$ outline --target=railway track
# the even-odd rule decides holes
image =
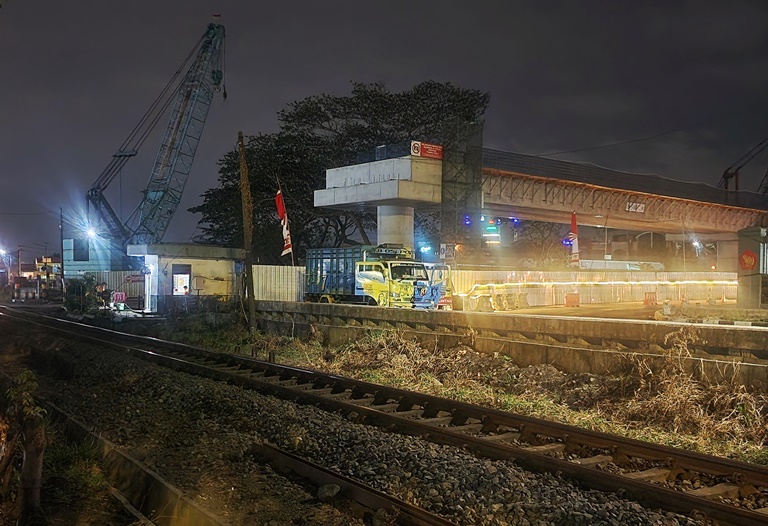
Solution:
[[[139,337],[59,320],[39,317],[35,321],[25,316],[27,321],[107,344],[120,346],[130,354],[182,371],[226,382],[290,400],[345,414],[349,419],[442,444],[457,446],[489,459],[510,460],[531,471],[561,474],[590,488],[614,492],[648,506],[684,514],[702,521],[710,520],[722,524],[765,524],[768,520],[768,468],[610,435],[432,396],[373,384],[328,374],[215,352],[145,337]]]

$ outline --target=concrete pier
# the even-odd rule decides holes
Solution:
[[[377,221],[378,225],[377,236],[377,244],[390,243],[400,244],[414,248],[414,208],[405,206],[377,206]]]

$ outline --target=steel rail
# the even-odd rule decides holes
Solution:
[[[724,524],[765,524],[768,518],[765,513],[717,502],[689,492],[678,491],[647,482],[641,477],[614,474],[591,467],[606,460],[620,464],[622,458],[633,457],[661,463],[665,467],[653,477],[672,478],[683,470],[728,478],[713,495],[748,494],[768,485],[768,468],[592,431],[433,396],[378,385],[329,374],[221,353],[149,337],[140,337],[76,323],[77,332],[65,331],[84,338],[83,331],[89,332],[88,338],[105,344],[121,346],[131,353],[179,370],[212,378],[325,409],[357,415],[359,421],[436,442],[463,447],[488,458],[512,460],[530,470],[564,474],[595,489],[617,492],[645,504],[701,518],[715,519]],[[605,458],[587,457],[584,465],[546,455],[553,450],[577,451],[584,448],[596,448],[609,451]],[[532,443],[534,447],[522,447],[497,440],[503,434]],[[115,340],[147,343],[155,347],[151,351],[119,343]],[[449,428],[421,422],[413,417],[438,420]],[[485,436],[473,435],[464,431],[468,428]],[[167,355],[158,352],[160,346],[173,354]],[[101,336],[112,336],[109,341]]]
[[[372,510],[383,509],[387,511],[393,511],[397,519],[397,524],[417,526],[457,526],[455,523],[379,491],[358,481],[340,474],[288,452],[268,444],[263,444],[254,448],[260,454],[268,459],[273,467],[287,469],[299,475],[310,479],[320,484],[335,484],[340,487],[340,493],[347,497]]]

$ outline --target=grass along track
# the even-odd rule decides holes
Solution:
[[[565,374],[547,365],[518,367],[504,356],[481,354],[465,347],[446,349],[427,348],[405,339],[396,331],[375,331],[367,338],[339,348],[325,348],[317,337],[305,340],[262,334],[250,337],[240,323],[217,329],[192,318],[176,320],[160,329],[159,337],[230,353],[266,357],[272,352],[277,362],[335,373],[366,381],[487,406],[635,439],[765,465],[768,461],[768,399],[764,393],[752,391],[737,383],[710,383],[695,379],[685,371],[680,359],[688,353],[686,346],[696,338],[695,330],[679,334],[671,340],[665,362],[655,367],[639,359],[627,360],[624,369],[611,376]]]

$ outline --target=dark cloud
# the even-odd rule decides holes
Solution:
[[[58,240],[58,210],[84,204],[84,194],[204,30],[211,12],[220,12],[227,29],[227,102],[214,102],[182,203],[165,239],[186,241],[194,231],[197,218],[185,211],[200,202],[200,194],[217,183],[217,160],[234,145],[238,130],[251,134],[276,130],[276,113],[287,103],[316,93],[348,93],[350,81],[382,81],[396,91],[430,78],[491,92],[491,104],[486,118],[485,141],[488,147],[533,153],[575,150],[664,133],[655,139],[600,149],[561,154],[557,158],[593,162],[618,169],[716,184],[723,170],[768,134],[768,100],[768,9],[763,1],[618,2],[592,1],[365,2],[337,1],[258,2],[183,0],[113,2],[98,0],[71,2],[10,0],[0,12],[0,184],[0,244],[11,247]],[[126,215],[137,204],[161,139],[158,135],[147,142],[140,157],[131,162],[109,197]],[[743,171],[742,188],[756,189],[768,163],[768,156],[757,159]]]

